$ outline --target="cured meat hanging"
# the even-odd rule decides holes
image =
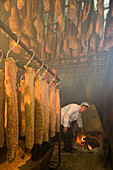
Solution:
[[[55,100],[56,104],[55,102],[56,108],[56,132],[59,132],[60,128],[60,108],[61,110],[60,101],[60,94],[59,89],[56,89],[55,92]]]
[[[45,0],[45,9],[46,11],[50,11],[50,0]]]
[[[7,144],[7,153],[8,161],[11,162],[13,161],[16,155],[17,150],[18,146],[18,106],[17,99],[16,82],[16,78],[17,68],[14,59],[9,57],[10,58],[6,58],[5,63],[5,87],[6,91],[7,105],[7,136],[6,140]]]
[[[82,23],[86,20],[89,14],[91,6],[91,0],[85,0],[84,3],[83,14],[82,19]]]
[[[51,86],[49,88],[49,113],[50,119],[49,117],[50,121],[50,126],[49,124],[50,128],[50,137],[54,137],[55,136],[56,128],[56,113],[55,98],[55,88],[56,88],[54,83],[51,83]],[[53,70],[51,70],[55,73],[57,71]],[[51,76],[51,79],[53,79],[53,76]]]
[[[94,17],[95,13],[94,12],[94,1],[92,0],[91,3],[91,5],[88,18],[88,25],[87,30],[88,30],[86,34],[86,40],[87,42],[90,37],[93,31]]]
[[[38,10],[39,0],[32,0],[33,8],[32,6],[33,11],[32,9],[32,14],[34,18],[38,16]]]
[[[65,20],[64,17],[65,7],[64,3],[65,5],[65,0],[59,1],[61,0],[56,0],[55,3],[55,9],[57,17],[57,22],[58,22],[61,33],[62,33],[64,29]]]
[[[42,46],[43,49],[44,45],[44,33],[45,29],[44,31],[45,26],[45,22],[44,18],[45,18],[44,14],[44,10],[43,1],[42,0],[38,0],[39,5],[38,6],[38,10],[37,8],[38,12],[38,13],[37,17],[34,22],[34,25],[36,29],[37,33],[37,40]]]
[[[31,150],[33,146],[34,142],[34,71],[31,67],[27,67],[29,68],[26,68],[25,73],[25,138],[26,136],[25,141],[25,145],[28,150]]]
[[[25,105],[24,101],[25,91],[25,80],[22,80],[21,78],[20,83],[20,100],[21,98],[20,103],[20,110],[19,119],[19,123],[20,127],[19,125],[20,130],[19,128],[20,132],[20,137],[24,137],[25,135]]]
[[[69,7],[68,16],[70,19],[75,25],[77,28],[78,20],[78,8],[77,7],[78,3],[77,5],[78,1],[76,0],[69,0]]]
[[[25,0],[17,0],[17,7],[20,11],[22,8],[25,4]]]
[[[49,140],[49,86],[46,80],[43,80],[42,87],[42,102],[43,110],[42,108],[44,119],[43,117],[44,123],[43,136],[43,140],[44,142],[48,142]]]
[[[9,19],[9,26],[12,31],[13,32],[17,33],[18,36],[22,35],[21,34],[21,28],[19,24],[19,18],[17,14],[17,6],[16,1],[13,1],[11,4],[11,17]]]
[[[107,16],[105,29],[104,44],[103,50],[105,51],[109,51],[110,47],[112,47],[113,45],[113,37],[112,33],[113,29],[113,17],[110,15],[113,13],[111,13],[113,9],[112,8],[112,4],[111,6],[112,1],[113,0],[111,0],[109,4],[110,8],[108,13]]]
[[[4,7],[7,12],[9,11],[11,4],[10,5],[10,0],[6,0],[4,3]]]
[[[23,27],[23,33],[27,35],[28,37],[33,39],[34,38],[33,34],[34,36],[34,27],[32,19],[32,0],[27,0],[27,16],[24,20]]]
[[[78,40],[81,36],[81,32],[82,20],[82,0],[80,0],[79,3],[79,14],[78,25],[78,29],[77,38]]]
[[[50,10],[48,16],[48,27],[46,41],[46,47],[45,48],[47,52],[53,54],[54,48],[54,1],[52,0],[50,0]]]
[[[56,118],[55,103],[55,87],[56,86],[52,85],[51,86],[49,89],[49,105],[50,119],[50,137],[54,137],[55,136],[56,126]]]
[[[5,92],[4,88],[5,90],[4,83],[4,74],[2,70],[0,70],[0,148],[4,146],[4,139],[5,141],[4,132],[4,122],[5,124],[4,120],[5,116],[4,117],[5,103]]]
[[[37,75],[35,79],[35,122],[34,126],[35,124],[34,139],[34,143],[37,144],[41,145],[43,143],[43,139],[44,123],[44,117],[43,113],[44,114],[42,110],[43,105],[42,104],[42,77],[39,75]]]
[[[99,36],[100,40],[98,51],[101,52],[103,45],[103,34],[104,20],[104,0],[97,0],[97,15],[96,28],[96,32]]]

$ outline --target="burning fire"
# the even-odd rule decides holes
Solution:
[[[81,136],[77,136],[77,138],[76,142],[82,144],[80,143],[86,141],[83,139],[87,136],[83,135],[79,135]]]
[[[89,145],[88,144],[88,149],[90,150],[94,149]]]

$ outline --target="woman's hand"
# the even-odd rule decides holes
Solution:
[[[64,133],[67,133],[67,127],[64,127],[63,130]]]

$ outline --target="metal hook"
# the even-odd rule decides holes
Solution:
[[[47,65],[47,69],[45,71],[42,75],[42,81],[44,79],[45,75],[48,70],[48,65],[46,64],[44,65]]]
[[[56,83],[55,87],[60,84],[61,80],[60,78],[60,81],[57,83]]]
[[[0,63],[2,61],[3,57],[3,51],[1,49],[0,51],[2,54],[0,59]]]
[[[24,68],[28,68],[27,67],[30,63],[34,57],[35,55],[34,51],[31,49],[30,49],[33,53],[32,57],[30,59],[27,63],[28,64],[24,65]]]
[[[52,84],[53,81],[55,81],[56,75],[54,72],[55,75],[51,81],[50,80],[49,85]]]
[[[20,78],[21,81],[25,75],[24,73]]]
[[[42,63],[42,64],[40,68],[38,70],[37,68],[36,74],[36,76],[38,72],[43,68],[44,63],[41,59]]]
[[[12,50],[18,45],[19,41],[19,37],[14,31],[13,33],[17,35],[17,39],[18,38],[16,43],[14,43],[14,46],[10,49],[9,50],[6,55],[6,59],[7,58],[11,50]]]

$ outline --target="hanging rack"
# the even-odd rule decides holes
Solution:
[[[18,40],[16,35],[9,29],[11,28],[8,28],[0,19],[0,27],[9,35],[11,35],[9,36],[17,42],[17,40]],[[33,53],[20,39],[18,44],[28,53],[32,56],[33,56]],[[41,65],[42,65],[42,61],[39,59],[38,58],[35,54],[34,56],[34,59]],[[48,72],[54,76],[56,75],[48,68]],[[45,64],[42,66],[46,69],[47,69],[47,65]],[[58,76],[57,75],[56,78],[59,82],[60,80]]]

